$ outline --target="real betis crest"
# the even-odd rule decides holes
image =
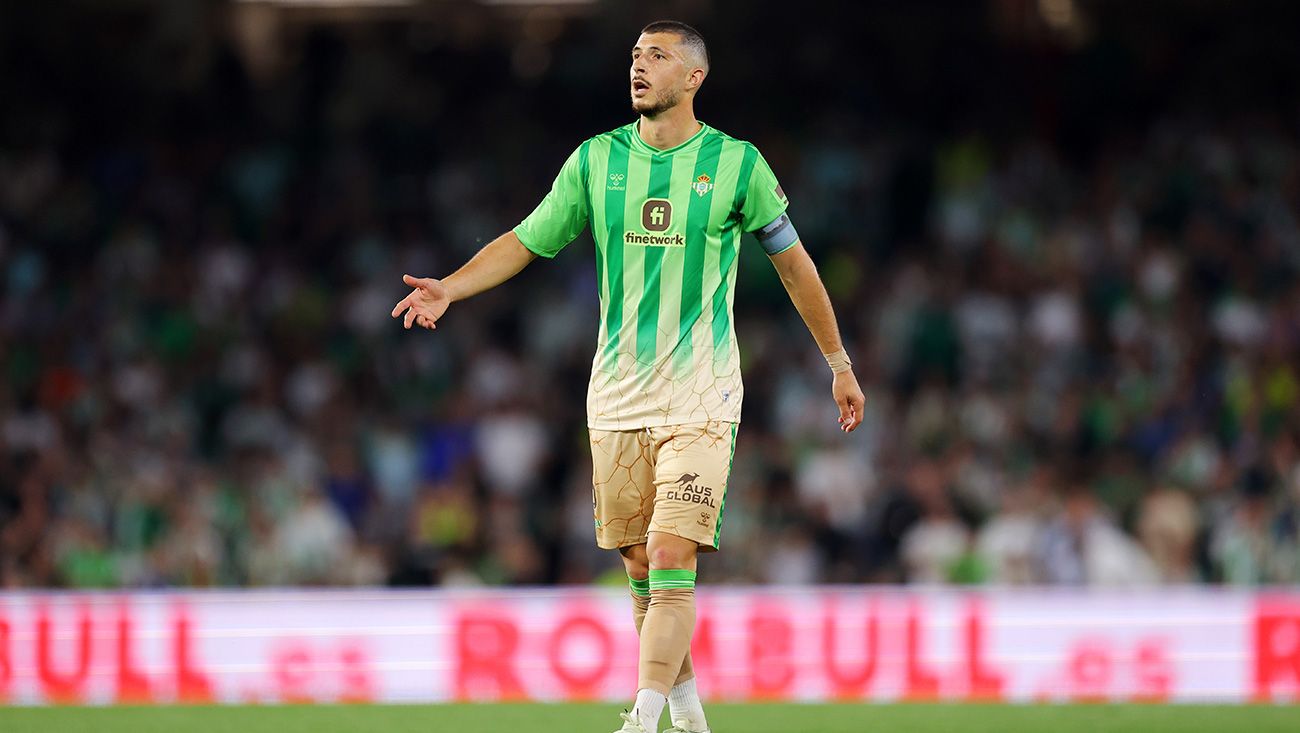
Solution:
[[[713,187],[710,177],[706,174],[701,174],[691,188],[701,197],[707,194]]]

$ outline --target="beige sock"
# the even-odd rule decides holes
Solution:
[[[651,600],[649,596],[639,595],[634,591],[630,593],[633,601],[633,610],[635,626],[638,634],[640,636],[646,614],[649,608]],[[695,677],[691,654],[688,648],[677,677],[673,684],[673,688]]]
[[[649,689],[667,695],[682,673],[693,634],[696,614],[692,576],[691,587],[653,589],[641,629],[638,689]]]

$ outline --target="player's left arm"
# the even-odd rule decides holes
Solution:
[[[852,366],[845,350],[830,299],[814,263],[797,238],[794,243],[769,256],[788,294],[834,373],[832,391],[840,412],[839,421],[842,431],[851,432],[862,422],[865,397],[852,370]]]
[[[753,233],[773,263],[792,301],[821,350],[834,374],[832,392],[839,410],[839,424],[845,432],[852,432],[862,422],[865,398],[852,371],[852,366],[844,347],[830,300],[813,262],[803,247],[787,213],[789,203],[772,170],[763,156],[757,155],[748,181],[740,210],[741,223],[744,231]]]

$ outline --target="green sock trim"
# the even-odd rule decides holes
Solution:
[[[648,582],[650,590],[685,589],[691,589],[695,588],[696,572],[682,569],[664,569],[660,570],[650,569]]]
[[[649,579],[637,579],[629,577],[629,583],[632,593],[641,597],[650,597],[650,583]]]

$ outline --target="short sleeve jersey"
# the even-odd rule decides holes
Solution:
[[[743,390],[732,314],[740,234],[760,229],[782,216],[789,204],[770,167],[754,146],[705,125],[687,141],[666,151],[653,148],[640,138],[635,122],[583,142],[566,160],[550,191],[536,209],[513,230],[526,248],[543,257],[553,257],[589,225],[595,239],[601,322],[588,395],[588,423],[593,429],[618,430],[712,421],[739,422]]]

